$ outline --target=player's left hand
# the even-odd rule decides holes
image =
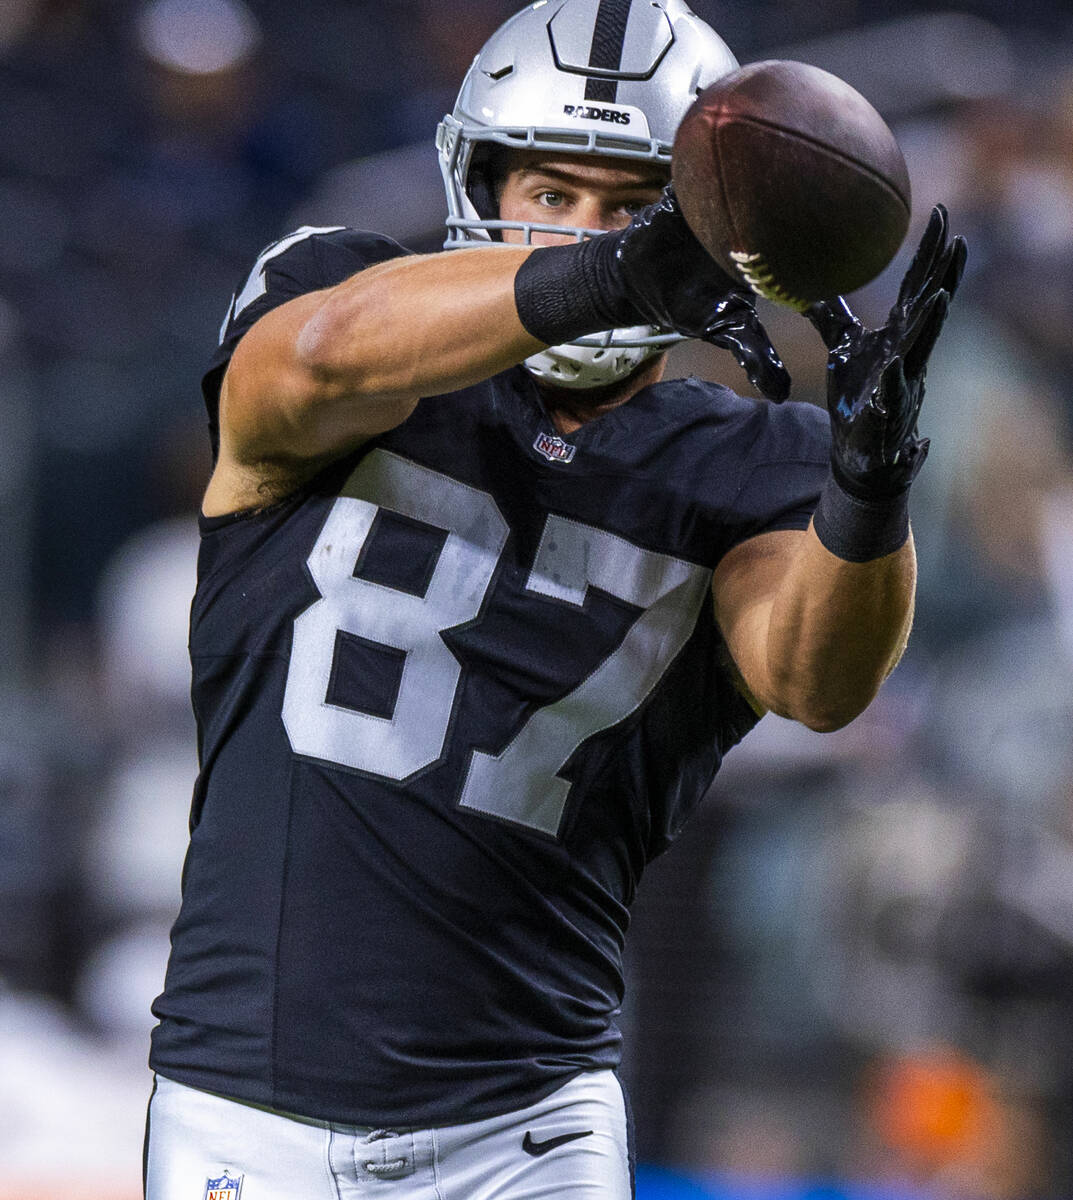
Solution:
[[[876,330],[865,327],[854,315],[842,297],[813,304],[806,313],[828,347],[827,398],[832,430],[832,467],[838,481],[849,492],[863,498],[895,495],[909,486],[926,457],[929,441],[918,436],[917,421],[924,397],[926,367],[964,270],[967,250],[963,237],[948,238],[948,213],[942,205],[936,205],[885,324]]]

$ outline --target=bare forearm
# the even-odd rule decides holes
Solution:
[[[535,352],[541,344],[522,328],[515,306],[514,275],[530,251],[523,248],[492,248],[396,259],[360,273],[323,295],[323,301],[298,335],[298,353],[317,372],[333,380],[339,389],[387,398],[421,396],[452,390],[482,380]]]
[[[860,564],[838,558],[821,544],[811,526],[806,532],[786,531],[761,535],[737,547],[720,564],[713,581],[716,616],[738,669],[754,698],[765,708],[820,730],[832,730],[849,722],[866,707],[903,652],[912,619],[916,574],[915,555],[911,538],[896,552]]]
[[[865,563],[848,562],[834,556],[819,542],[811,528],[801,543],[798,557],[775,596],[770,611],[767,641],[768,674],[772,708],[815,729],[831,730],[848,723],[868,705],[905,650],[913,614],[916,566],[912,537],[899,551]]]
[[[280,455],[312,458],[332,454],[403,421],[420,397],[448,392],[488,377],[534,353],[541,344],[523,329],[514,303],[514,275],[530,250],[498,247],[396,259],[364,270],[333,288],[299,297],[262,318],[238,345],[229,372],[226,403],[233,442],[252,460]]]

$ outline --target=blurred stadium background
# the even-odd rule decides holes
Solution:
[[[868,0],[693,0],[743,60],[790,56],[836,71],[865,93],[894,124],[911,166],[915,237],[932,202],[943,199],[972,245],[969,275],[932,369],[924,426],[934,445],[913,504],[923,580],[911,652],[871,710],[845,732],[821,738],[769,717],[729,761],[700,817],[652,872],[635,911],[625,1073],[638,1119],[641,1198],[1054,1198],[1073,1195],[1073,383],[1073,16],[1063,0],[979,0],[954,6]],[[436,249],[445,208],[431,139],[478,44],[517,5],[511,0],[244,0],[0,0],[0,1187],[0,1200],[131,1200],[138,1195],[150,1001],[159,988],[177,892],[195,750],[184,653],[199,497],[209,462],[197,381],[233,287],[262,246],[298,224],[354,224],[391,233],[417,249]],[[823,356],[801,318],[764,308],[802,398],[821,402]],[[724,359],[686,348],[676,367],[742,385]],[[905,258],[857,300],[865,316],[881,315]]]

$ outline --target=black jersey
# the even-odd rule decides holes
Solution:
[[[193,689],[201,756],[181,905],[150,1063],[176,1081],[299,1114],[360,1124],[428,1126],[477,1119],[530,1104],[580,1070],[617,1064],[622,951],[629,906],[646,863],[667,846],[706,791],[723,755],[758,719],[735,687],[709,597],[712,569],[730,547],[762,531],[806,526],[828,466],[828,417],[812,406],[756,402],[700,380],[658,383],[564,439],[555,435],[530,376],[520,367],[460,392],[421,400],[411,417],[266,511],[205,521],[191,626]],[[342,230],[303,232],[265,253],[234,305],[205,388],[212,409],[222,368],[245,329],[272,305],[403,251],[385,238]]]

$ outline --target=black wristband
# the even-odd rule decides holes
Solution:
[[[515,303],[523,328],[546,345],[557,345],[587,334],[636,323],[625,309],[626,303],[616,279],[613,238],[606,235],[577,243],[536,248],[516,272],[514,285]]]
[[[857,563],[867,562],[893,553],[905,543],[909,534],[908,487],[891,496],[866,500],[852,495],[842,488],[832,473],[825,482],[813,519],[813,525],[817,538],[831,553],[844,560]]]

